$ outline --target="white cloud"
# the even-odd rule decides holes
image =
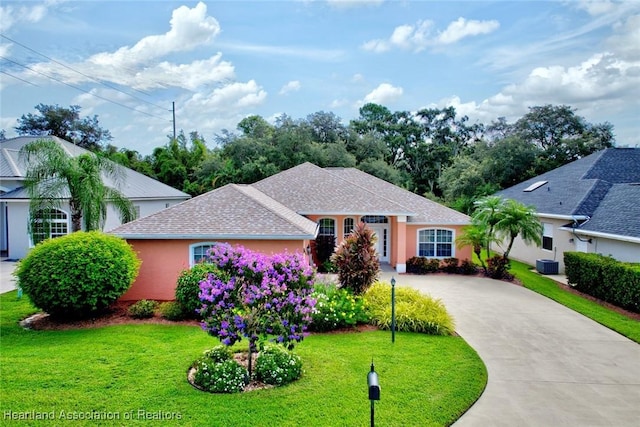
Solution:
[[[468,21],[461,17],[460,17],[455,21],[450,23],[446,30],[439,34],[437,38],[438,43],[443,44],[452,44],[466,37],[490,33],[498,29],[500,25],[497,20],[484,21],[470,20]]]
[[[288,93],[300,90],[301,86],[301,85],[300,81],[296,80],[292,81],[290,81],[283,86],[278,94],[283,95],[288,94]]]
[[[577,2],[577,8],[587,11],[591,16],[600,15],[606,13],[612,10],[615,6],[612,1],[606,0],[581,0]]]
[[[21,23],[36,23],[42,20],[46,15],[50,4],[55,2],[43,2],[43,3],[32,5],[31,4],[18,6],[14,5],[0,6],[0,31],[5,32],[14,26]]]
[[[629,16],[625,23],[622,23],[614,26],[614,34],[606,41],[606,45],[613,51],[622,58],[629,61],[640,61],[640,14]]]
[[[237,82],[215,89],[209,93],[199,93],[195,94],[186,102],[186,106],[193,111],[197,111],[202,108],[206,110],[208,114],[236,112],[242,109],[255,107],[261,104],[266,98],[267,94],[254,80],[245,83]]]
[[[499,28],[499,22],[494,20],[486,21],[469,20],[461,17],[458,20],[451,22],[445,30],[436,35],[433,34],[434,21],[424,20],[418,21],[413,25],[406,24],[396,27],[388,39],[376,39],[365,42],[361,47],[365,50],[380,53],[396,48],[418,52],[430,47],[435,47],[441,45],[453,44],[466,37],[491,33]]]
[[[378,104],[385,105],[392,103],[399,99],[403,94],[403,87],[397,87],[387,83],[382,83],[375,89],[365,96],[364,100],[358,102],[359,105],[363,105],[367,103],[374,103]]]
[[[220,27],[216,19],[207,15],[207,6],[201,2],[191,9],[186,6],[182,6],[174,10],[170,22],[171,29],[166,34],[148,36],[142,39],[132,47],[125,46],[112,53],[104,52],[92,56],[88,61],[103,66],[113,66],[119,68],[133,67],[147,62],[174,52],[180,52],[187,51],[208,42],[220,32]]]

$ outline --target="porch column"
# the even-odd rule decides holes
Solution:
[[[406,226],[407,216],[397,216],[397,226],[396,265],[396,271],[399,273],[405,273],[406,271]]]

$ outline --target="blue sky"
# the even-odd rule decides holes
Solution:
[[[640,146],[640,1],[392,1],[388,0],[238,1],[177,2],[173,1],[4,1],[0,5],[0,126],[11,138],[17,119],[38,104],[81,105],[83,115],[98,115],[101,125],[113,133],[112,144],[148,154],[155,146],[164,145],[172,131],[171,102],[176,102],[176,127],[188,133],[197,129],[212,147],[214,135],[224,129],[233,130],[242,118],[255,113],[271,121],[283,113],[298,119],[318,111],[332,111],[346,122],[358,116],[358,108],[367,102],[378,102],[393,111],[414,111],[427,107],[454,107],[473,122],[489,123],[502,116],[513,122],[535,105],[568,104],[592,123],[612,122],[618,145]]]

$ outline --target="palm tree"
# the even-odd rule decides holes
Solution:
[[[475,223],[469,226],[465,227],[463,233],[456,238],[456,243],[458,247],[467,246],[472,246],[473,250],[481,264],[484,271],[487,272],[487,267],[481,255],[481,251],[486,245],[488,239],[487,228],[482,224]]]
[[[505,201],[501,196],[487,196],[480,199],[475,202],[476,209],[473,214],[472,217],[474,223],[484,225],[487,235],[485,243],[487,254],[489,257],[491,243],[495,241],[494,234],[495,225],[500,221]]]
[[[526,244],[534,243],[540,247],[542,240],[543,227],[537,215],[534,208],[525,206],[521,203],[511,199],[507,199],[502,208],[499,221],[495,225],[496,234],[504,238],[509,238],[509,245],[503,255],[504,260],[508,260],[508,256],[513,245],[515,239],[519,234]]]
[[[108,203],[112,204],[119,214],[122,223],[135,219],[135,211],[131,202],[119,191],[104,184],[103,177],[108,177],[118,186],[123,178],[124,168],[103,157],[90,153],[82,154],[76,157],[70,155],[55,140],[43,139],[26,144],[20,151],[20,155],[27,165],[25,186],[31,200],[29,210],[31,220],[30,232],[33,238],[34,228],[47,228],[47,213],[60,206],[63,200],[68,199],[71,215],[71,228],[73,232],[84,229],[88,231],[102,229],[105,223]]]

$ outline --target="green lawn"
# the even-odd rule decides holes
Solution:
[[[568,292],[557,285],[555,281],[531,271],[532,267],[523,263],[512,260],[510,272],[518,279],[522,282],[525,287],[556,301],[561,304],[592,319],[597,322],[623,335],[636,342],[640,343],[640,322],[618,313],[601,305],[575,294]]]
[[[74,420],[69,425],[103,425],[158,424],[158,417],[167,425],[209,426],[364,426],[369,424],[370,403],[367,399],[366,380],[372,358],[380,379],[381,399],[376,405],[376,423],[386,426],[441,426],[451,424],[481,395],[487,380],[486,369],[476,353],[460,337],[439,337],[399,332],[393,345],[389,333],[380,331],[356,333],[311,335],[295,348],[303,360],[305,372],[301,380],[281,388],[231,395],[207,394],[192,388],[186,380],[186,370],[192,361],[217,342],[197,327],[180,325],[122,325],[94,329],[59,331],[25,331],[17,325],[19,319],[35,311],[25,299],[16,302],[16,291],[0,295],[0,384],[2,425],[65,425],[60,416],[104,416],[120,417],[115,421]],[[56,422],[10,421],[7,417],[8,410],[18,417],[22,413],[54,415]]]

